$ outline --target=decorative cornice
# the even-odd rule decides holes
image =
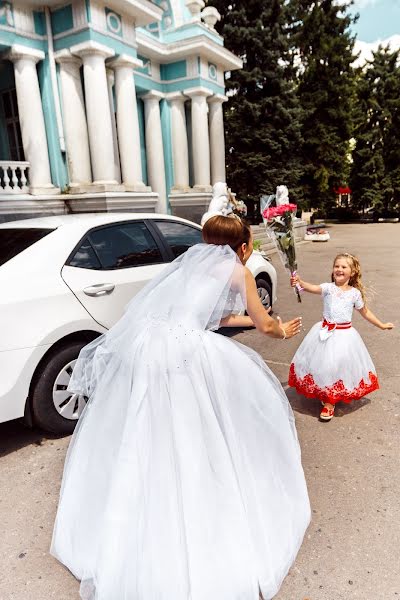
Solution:
[[[91,40],[87,41],[71,46],[70,51],[71,53],[80,57],[93,56],[101,56],[105,58],[109,58],[115,55],[114,50],[104,45]]]
[[[220,94],[214,94],[213,96],[209,98],[208,102],[211,103],[221,103],[221,104],[227,101],[228,101],[228,97],[224,95]]]
[[[22,59],[30,59],[36,63],[45,59],[45,54],[43,51],[36,49],[20,44],[14,44],[4,57],[11,61]]]
[[[57,63],[62,64],[73,64],[79,67],[82,63],[81,59],[77,56],[72,55],[70,51],[67,49],[63,49],[59,51],[57,51],[54,55],[54,57]]]
[[[193,55],[200,55],[217,64],[225,70],[234,70],[242,68],[243,64],[242,60],[236,56],[224,47],[214,42],[204,35],[202,35],[167,44],[164,44],[155,39],[151,39],[145,34],[137,30],[137,40],[139,53],[147,57],[152,58],[162,63],[166,63],[175,60],[187,58]]]
[[[143,95],[140,95],[140,98],[145,101],[154,100],[160,101],[161,100],[165,98],[165,94],[162,94],[164,93],[157,91],[153,90]]]
[[[109,65],[111,68],[122,67],[140,68],[143,67],[143,61],[137,58],[132,57],[126,54],[122,54],[106,62],[108,67]]]
[[[195,87],[184,90],[183,94],[184,92],[185,96],[187,96],[191,98],[202,97],[206,97],[206,98],[213,95],[212,89],[211,91],[210,89],[200,86],[197,87]]]

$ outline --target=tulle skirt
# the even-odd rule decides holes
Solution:
[[[298,349],[290,366],[289,385],[296,388],[297,392],[307,397],[317,399],[334,404],[340,401],[349,403],[353,400],[359,399],[379,388],[379,384],[374,365],[366,347],[359,333],[354,328],[334,330],[326,340],[320,340],[321,322],[314,325]]]
[[[87,600],[258,600],[260,590],[266,600],[276,594],[298,551],[310,519],[310,510],[293,415],[280,384],[255,352],[216,333],[170,326],[166,323],[150,327],[134,340],[130,351],[110,361],[75,431],[67,457],[51,552],[81,580],[81,597]]]

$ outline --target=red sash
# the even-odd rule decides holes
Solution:
[[[348,329],[352,327],[352,323],[351,322],[341,323],[331,323],[324,319],[322,323],[322,327],[325,328],[325,327],[330,331],[342,329]]]

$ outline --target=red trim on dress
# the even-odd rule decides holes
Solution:
[[[341,379],[329,387],[321,388],[315,384],[312,374],[307,374],[303,379],[296,376],[294,362],[290,367],[288,384],[296,389],[298,393],[303,395],[308,398],[316,398],[320,400],[334,404],[340,401],[342,402],[349,403],[354,400],[360,399],[364,396],[380,388],[376,374],[369,372],[370,383],[365,383],[363,378],[355,389],[348,390]]]

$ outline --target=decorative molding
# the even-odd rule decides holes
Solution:
[[[107,26],[106,13],[104,5],[97,0],[90,0],[91,14],[91,24],[96,27],[100,29],[101,32],[107,31]]]
[[[188,78],[194,78],[199,76],[199,72],[198,57],[196,56],[192,56],[188,58],[186,62],[187,66],[187,74]]]
[[[145,55],[162,63],[186,58],[189,56],[200,56],[209,61],[217,65],[225,71],[240,69],[243,65],[243,61],[224,47],[211,40],[206,35],[202,34],[198,36],[166,44],[162,43],[154,37],[150,37],[145,33],[137,30],[137,41],[140,54]]]
[[[35,29],[33,11],[28,8],[20,6],[14,6],[14,21],[16,30],[19,30],[24,32],[35,33]]]
[[[105,7],[106,20],[106,24],[107,32],[110,32],[120,37],[124,36],[123,35],[122,20],[121,16],[107,7]]]
[[[129,44],[136,46],[136,25],[134,19],[123,16],[122,19],[122,31],[123,39]]]
[[[13,9],[11,2],[0,1],[0,25],[5,25],[14,28],[15,24]]]
[[[74,0],[72,4],[73,21],[74,25],[74,30],[83,28],[88,25],[87,20],[86,6],[84,0]]]
[[[217,72],[218,70],[215,64],[211,63],[209,63],[208,66],[208,78],[214,81],[217,81]]]
[[[101,56],[105,58],[109,58],[115,55],[115,51],[112,49],[102,44],[89,40],[91,41],[86,41],[79,44],[74,45],[69,48],[71,53],[80,57],[96,55]]]

